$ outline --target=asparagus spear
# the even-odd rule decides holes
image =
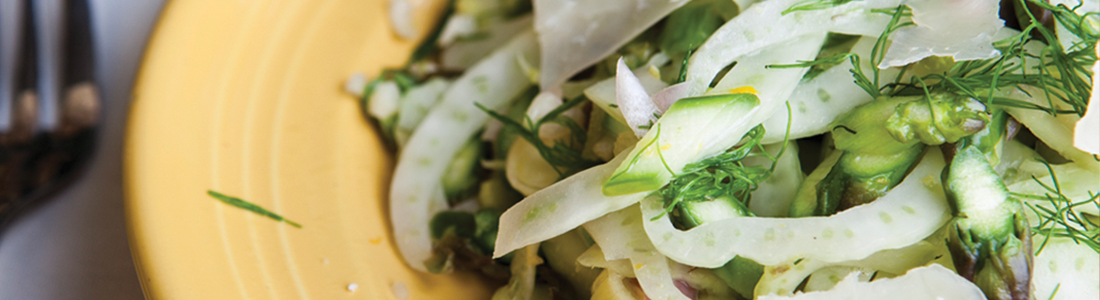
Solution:
[[[428,271],[434,273],[446,273],[454,269],[479,272],[490,278],[501,280],[509,278],[508,270],[502,265],[496,263],[488,254],[493,251],[500,212],[490,208],[486,208],[473,213],[454,211],[443,211],[435,215],[429,224],[431,237],[433,241],[432,255],[423,262]]]
[[[475,188],[478,184],[478,169],[483,149],[479,134],[475,134],[462,146],[448,165],[441,181],[445,196],[453,203],[458,202],[476,192]]]
[[[941,93],[924,96],[903,96],[886,98],[860,106],[834,122],[833,136],[838,150],[842,151],[840,158],[827,175],[817,185],[816,191],[818,202],[811,215],[823,216],[873,201],[897,185],[919,159],[925,146],[952,143],[982,130],[989,119],[983,104],[970,98],[948,93]],[[808,216],[809,210],[798,210],[791,217]]]
[[[995,151],[1010,133],[1004,130],[1007,119],[1002,112],[995,112],[992,125],[981,133],[959,142],[951,163],[944,173],[946,194],[959,217],[954,224],[948,243],[958,273],[980,287],[988,299],[1028,299],[1030,295],[1030,277],[1033,259],[1029,226],[1023,213],[1021,203],[1010,195],[1002,180],[992,167],[991,161],[1000,160]]]

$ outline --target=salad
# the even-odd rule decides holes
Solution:
[[[348,90],[361,98],[363,110],[398,156],[388,201],[395,243],[409,267],[430,273],[469,272],[501,285],[492,299],[1046,299],[1100,299],[1100,107],[1096,82],[1100,5],[1096,0],[451,0],[436,26],[403,67],[348,80]],[[418,1],[390,1],[394,34],[411,39],[418,30],[409,21]]]

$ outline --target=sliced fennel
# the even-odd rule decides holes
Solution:
[[[620,274],[610,270],[603,270],[592,286],[593,294],[592,300],[643,300],[631,289],[636,287],[629,287],[626,283],[629,279]]]
[[[450,82],[444,79],[434,78],[421,85],[409,89],[402,97],[398,105],[397,113],[398,117],[394,135],[396,141],[399,146],[403,146],[410,136],[432,107],[436,105],[441,99],[442,94],[450,86]]]
[[[625,259],[607,260],[601,248],[596,244],[591,247],[579,256],[577,260],[577,263],[583,266],[597,268],[607,269],[620,275],[633,278],[635,277],[633,269],[629,260]]]
[[[636,205],[609,214],[585,224],[585,228],[603,251],[607,260],[628,259],[633,267],[634,273],[647,297],[651,299],[688,299],[675,285],[672,276],[668,259],[656,251],[646,235],[642,226],[641,215]]]
[[[494,294],[491,299],[494,300],[527,300],[532,299],[532,295],[535,289],[536,269],[537,265],[543,264],[543,260],[538,256],[539,244],[532,244],[518,251],[512,261],[511,268],[511,276],[507,285],[500,287]]]
[[[1044,186],[1055,187],[1055,183],[1051,177],[1046,164],[1034,159],[1029,159],[1020,162],[1018,167],[1014,168],[1011,174],[1006,174],[1005,183],[1009,190],[1014,193],[1039,197],[1041,199],[1026,199],[1031,205],[1049,206],[1049,201],[1042,198],[1051,193]],[[1100,183],[1096,182],[1100,176],[1100,172],[1083,168],[1077,164],[1063,164],[1059,165],[1049,165],[1058,179],[1057,185],[1063,194],[1072,201],[1081,201],[1089,199],[1094,195],[1100,192]],[[1100,205],[1082,205],[1074,207],[1074,211],[1100,215]],[[1056,199],[1058,195],[1050,195]]]
[[[533,0],[535,15],[535,29],[539,34],[539,40],[543,53],[554,53],[541,58],[540,85],[544,90],[559,86],[576,73],[611,54],[620,47],[680,6],[688,2],[687,0],[653,0],[607,1],[547,0]]]
[[[648,131],[649,126],[653,124],[659,116],[660,110],[652,100],[649,93],[639,80],[627,66],[622,57],[617,62],[615,81],[615,97],[618,110],[622,115],[630,129],[640,138]]]
[[[540,121],[550,112],[562,105],[564,101],[559,96],[549,92],[543,91],[536,95],[536,96],[528,107],[525,113],[527,118],[534,122]]]
[[[671,273],[670,266],[671,262],[664,256],[652,250],[636,254],[630,260],[635,270],[635,274],[643,290],[648,298],[655,300],[666,299],[671,300],[688,299],[676,285]]]
[[[554,183],[559,177],[554,167],[547,162],[539,153],[536,147],[524,139],[520,138],[513,142],[507,153],[507,158],[505,164],[505,175],[508,182],[514,189],[525,196],[529,196],[542,189]]]
[[[606,260],[630,259],[637,252],[648,251],[652,250],[652,246],[641,226],[641,216],[638,212],[638,207],[633,205],[618,211],[613,212],[585,224],[584,227],[600,247]]]
[[[393,81],[381,81],[374,89],[370,96],[367,109],[369,114],[379,120],[388,120],[398,112],[401,95],[401,91],[397,83]]]
[[[1075,114],[1065,113],[1055,116],[1039,110],[1010,107],[1006,107],[1005,111],[1025,126],[1041,140],[1064,157],[1090,170],[1100,170],[1100,163],[1090,154],[1075,147],[1073,138],[1076,124],[1081,118]],[[1043,106],[1049,106],[1049,103],[1041,89],[1024,85],[1023,91],[1011,91],[999,92],[1013,98],[1022,100]],[[1061,109],[1061,104],[1054,107]]]
[[[581,228],[578,228],[540,243],[542,254],[550,268],[572,285],[574,293],[578,298],[587,299],[591,297],[591,287],[600,271],[593,268],[586,268],[579,264],[579,257],[593,246],[596,246]]]
[[[1041,253],[1034,258],[1034,266],[1032,270],[1033,299],[1100,299],[1100,255],[1086,246],[1077,244],[1068,239],[1057,238],[1049,241]],[[1032,241],[1036,245],[1042,243],[1043,236],[1035,236]]]
[[[1100,12],[1100,2],[1093,0],[1051,0],[1049,4],[1057,5],[1062,4],[1072,9],[1075,8],[1076,13],[1083,16],[1088,13]],[[1068,50],[1073,48],[1077,43],[1081,42],[1081,38],[1069,31],[1064,25],[1059,22],[1054,22],[1056,35],[1062,48]],[[1092,15],[1087,17],[1094,27],[1100,23],[1100,16]]]
[[[594,106],[603,110],[619,122],[623,124],[627,124],[626,120],[618,106],[616,94],[616,78],[612,77],[601,81],[585,89],[584,94],[592,101]],[[644,66],[634,69],[633,73],[647,93],[647,95],[653,95],[669,85],[656,77],[649,71],[650,67],[659,67],[667,62],[667,57],[662,60],[656,60],[657,56]]]
[[[774,173],[767,179],[759,183],[757,190],[751,193],[752,197],[747,207],[759,217],[785,217],[797,191],[796,187],[803,181],[804,177],[798,157],[799,150],[796,143],[791,142],[782,156],[778,160]],[[743,162],[747,165],[751,164],[769,167],[772,161],[762,157],[748,157]],[[780,143],[765,146],[765,150],[772,155],[777,155],[782,147]]]
[[[752,87],[761,98],[775,98],[780,103],[789,98],[793,90],[801,80],[808,68],[768,68],[767,66],[813,60],[818,53],[827,36],[826,32],[815,32],[798,36],[770,45],[763,47],[758,51],[739,58],[736,63],[718,83],[705,94],[709,95],[730,93],[730,90],[745,87]]]
[[[1095,155],[1100,155],[1100,76],[1094,76],[1100,72],[1100,60],[1092,66],[1093,76],[1091,96],[1084,116],[1076,123],[1074,131],[1074,146],[1081,151]],[[1096,49],[1097,54],[1100,55],[1100,45]],[[1091,2],[1095,8],[1096,2]]]
[[[934,260],[937,253],[934,245],[926,241],[922,241],[899,249],[889,249],[880,251],[860,260],[832,263],[827,263],[810,259],[799,259],[788,263],[772,266],[767,266],[763,276],[755,289],[754,294],[758,296],[771,295],[791,295],[803,281],[807,277],[818,270],[828,267],[844,267],[875,271],[880,271],[891,274],[903,274],[910,269],[925,265]]]
[[[428,228],[429,219],[446,206],[440,182],[449,162],[446,158],[452,157],[488,120],[488,116],[474,105],[475,101],[491,109],[500,109],[504,107],[530,84],[516,63],[516,58],[520,56],[533,57],[539,55],[534,33],[528,32],[520,35],[469,70],[449,87],[439,104],[430,111],[410,138],[406,146],[400,153],[390,192],[390,216],[399,216],[393,219],[394,237],[398,248],[407,264],[414,269],[426,271],[423,261],[431,256],[431,241]]]
[[[504,21],[500,24],[487,28],[486,37],[482,39],[462,40],[457,41],[452,45],[445,48],[440,57],[440,61],[443,68],[451,70],[463,70],[472,66],[494,50],[507,42],[515,36],[531,29],[533,21],[533,17],[522,17],[512,20]]]
[[[842,115],[859,105],[874,99],[858,86],[852,83],[853,79],[850,70],[854,68],[848,59],[840,64],[832,67],[812,79],[800,83],[788,99],[791,107],[790,117],[785,109],[778,109],[763,123],[767,131],[762,143],[780,143],[784,138],[788,121],[790,120],[790,140],[826,133],[829,129],[828,125]],[[865,60],[861,65],[865,74],[871,74],[873,66],[867,62],[876,39],[869,37],[862,37],[851,50]],[[882,78],[894,78],[899,71],[896,67],[879,71]]]
[[[610,197],[603,195],[600,189],[602,184],[612,173],[617,165],[625,159],[626,155],[620,155],[608,163],[587,169],[564,179],[527,197],[507,210],[501,217],[500,226],[493,256],[500,257],[514,250],[524,246],[548,239],[568,231],[594,219],[636,203],[646,196],[644,192]]]
[[[802,258],[830,262],[837,262],[862,259],[878,251],[903,247],[924,239],[944,224],[950,216],[938,175],[945,165],[939,151],[930,151],[906,179],[885,196],[871,203],[853,208],[828,217],[787,218],[736,218],[704,224],[687,232],[674,229],[667,216],[661,216],[665,209],[657,198],[649,197],[642,201],[646,232],[659,251],[675,261],[694,266],[714,268],[724,264],[737,254],[766,265],[774,265]]]
[[[653,94],[652,100],[658,107],[662,114],[668,110],[671,106],[673,104],[680,99],[686,98],[690,89],[690,84],[682,82],[677,84],[671,85]]]
[[[349,94],[357,98],[361,98],[369,82],[365,74],[357,72],[351,75],[344,83],[344,90]]]
[[[809,276],[803,289],[804,292],[809,292],[826,291],[832,289],[838,283],[852,274],[856,275],[859,282],[869,282],[874,273],[872,270],[849,267],[825,267],[814,272]]]
[[[448,47],[457,39],[461,37],[468,37],[476,33],[478,29],[476,17],[472,15],[456,12],[447,19],[441,30],[436,44],[441,47]]]
[[[416,36],[417,29],[415,25],[413,12],[414,13],[415,8],[413,2],[406,0],[390,0],[388,7],[389,7],[390,23],[393,28],[394,32],[404,39],[412,39]]]
[[[758,300],[832,300],[855,299],[878,299],[917,300],[935,299],[946,300],[981,300],[986,299],[981,290],[977,288],[974,284],[950,270],[937,264],[933,264],[928,266],[912,269],[904,275],[894,278],[881,279],[870,282],[859,282],[857,274],[851,274],[832,289],[827,291],[802,293],[791,296],[772,295],[759,297]]]
[[[796,11],[784,14],[791,6],[801,3],[804,0],[780,0],[760,2],[749,7],[716,31],[695,53],[691,58],[687,72],[686,82],[690,82],[692,86],[691,95],[699,95],[704,93],[715,76],[725,67],[747,55],[760,51],[768,46],[808,34],[824,34],[829,31],[841,33],[877,36],[881,33],[890,19],[889,15],[873,12],[870,8],[888,8],[896,6],[898,1],[852,1],[834,7],[816,10]],[[820,47],[813,47],[814,51]]]

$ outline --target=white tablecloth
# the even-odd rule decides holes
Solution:
[[[121,188],[121,163],[123,135],[132,86],[147,39],[162,6],[162,0],[92,0],[98,79],[104,104],[98,150],[91,166],[80,180],[49,202],[21,220],[7,231],[0,242],[0,300],[75,299],[143,299],[127,242]],[[0,17],[0,27],[7,27],[13,20],[9,17]],[[12,12],[2,12],[2,16],[11,16]]]

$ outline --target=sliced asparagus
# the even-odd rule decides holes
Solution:
[[[982,104],[972,99],[952,94],[935,94],[929,97],[921,96],[896,97],[878,100],[859,107],[835,122],[832,130],[837,149],[843,151],[837,163],[817,185],[817,204],[812,215],[824,216],[856,206],[868,203],[880,197],[899,183],[919,159],[925,145],[936,145],[953,142],[982,130],[989,119]],[[792,215],[793,218],[807,215]]]
[[[945,191],[958,216],[949,243],[955,265],[960,275],[971,280],[980,287],[989,299],[1029,299],[1033,254],[1031,246],[1030,229],[1021,210],[1022,206],[1009,192],[982,152],[975,146],[968,145],[957,152],[945,174]]]

